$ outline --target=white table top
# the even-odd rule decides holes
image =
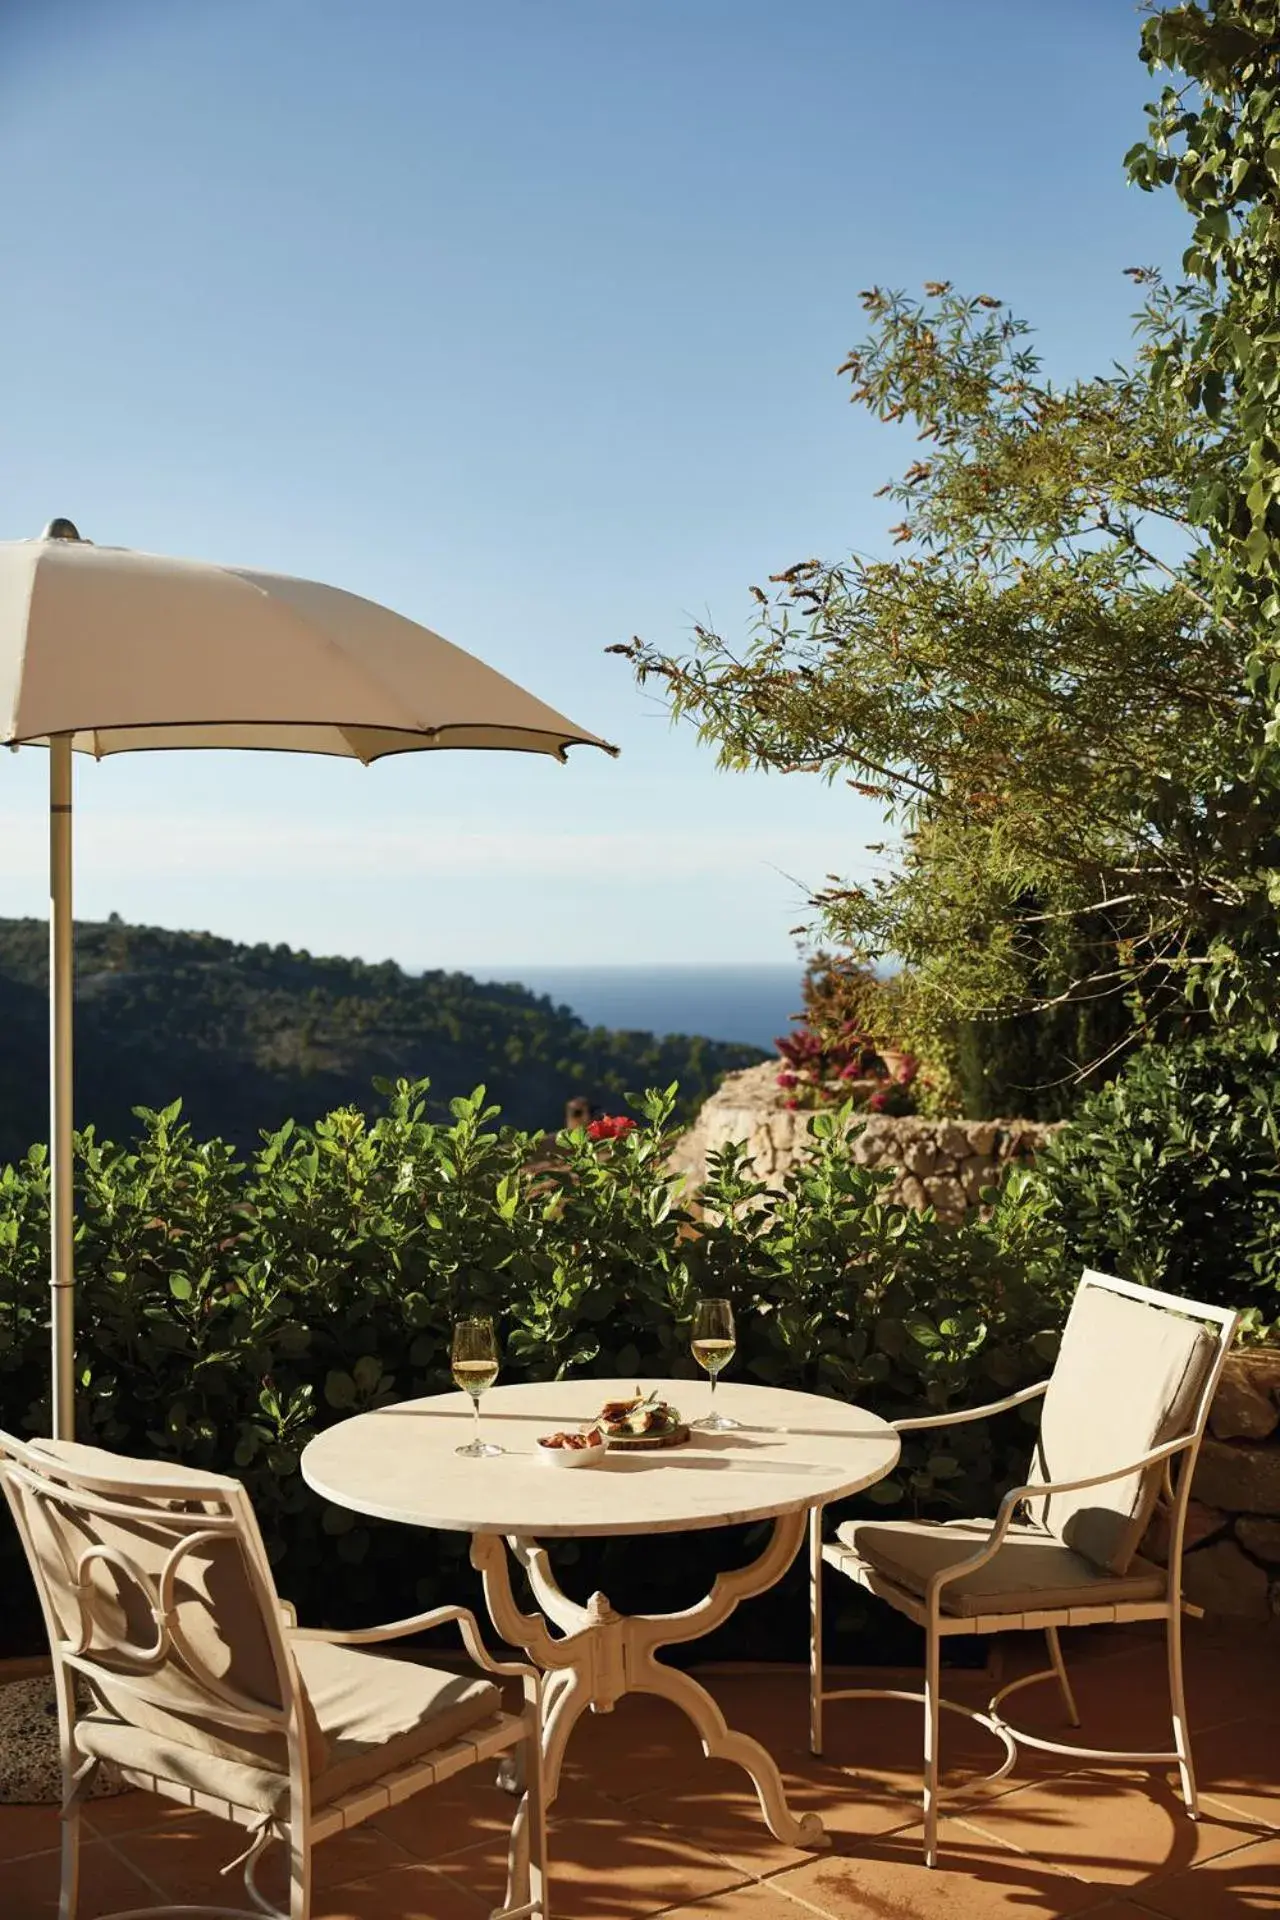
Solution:
[[[647,1452],[610,1452],[596,1467],[558,1469],[538,1454],[537,1436],[590,1421],[607,1399],[629,1395],[635,1380],[579,1379],[493,1388],[482,1399],[483,1437],[505,1449],[499,1457],[461,1458],[455,1450],[471,1438],[473,1416],[468,1396],[457,1392],[396,1404],[347,1419],[317,1436],[302,1453],[301,1470],[310,1487],[335,1503],[366,1515],[424,1527],[535,1538],[638,1534],[704,1529],[778,1516],[855,1493],[888,1475],[900,1455],[899,1437],[884,1420],[859,1408],[822,1396],[722,1381],[715,1396],[718,1409],[742,1423],[736,1432],[694,1434],[690,1444]],[[710,1400],[706,1381],[640,1381],[642,1389],[659,1388],[690,1421],[704,1417]]]

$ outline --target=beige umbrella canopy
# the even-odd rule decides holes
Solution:
[[[564,760],[572,744],[614,749],[435,633],[358,595],[298,578],[92,545],[67,520],[55,520],[40,540],[0,543],[0,744],[51,747],[51,1124],[54,1431],[70,1438],[74,1428],[74,1319],[73,1308],[71,756],[160,748],[267,749],[328,754],[369,762],[393,753],[453,748],[547,753]]]

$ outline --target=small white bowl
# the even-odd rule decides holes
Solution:
[[[600,1433],[597,1444],[579,1449],[544,1446],[540,1438],[535,1444],[538,1455],[547,1464],[555,1468],[571,1469],[596,1466],[602,1461],[608,1450],[608,1442],[604,1435]]]

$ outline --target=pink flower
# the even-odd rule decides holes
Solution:
[[[798,1083],[797,1075],[792,1072],[782,1072],[777,1075],[777,1086],[786,1089],[794,1088]]]

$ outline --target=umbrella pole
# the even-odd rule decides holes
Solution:
[[[72,750],[70,734],[53,735],[50,742],[50,954],[51,1328],[52,1332],[53,1432],[58,1439],[75,1438],[74,1337],[73,993],[72,812]]]

